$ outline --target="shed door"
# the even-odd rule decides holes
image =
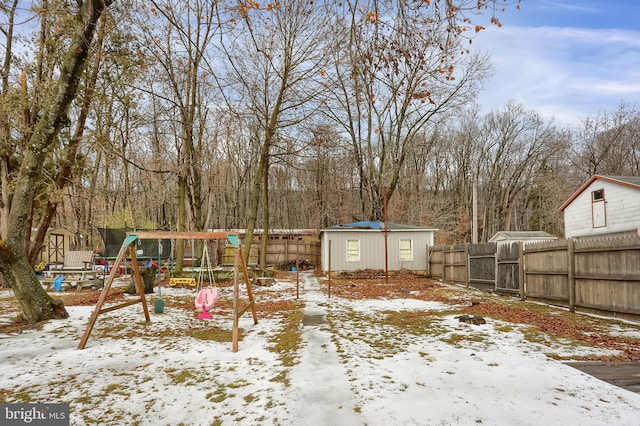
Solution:
[[[63,262],[64,258],[65,248],[64,239],[64,235],[60,234],[50,234],[49,240],[48,251],[48,262],[53,263],[59,263]]]
[[[593,227],[595,228],[602,227],[606,226],[606,204],[604,201],[592,203],[592,207]]]

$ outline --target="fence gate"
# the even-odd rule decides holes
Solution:
[[[503,243],[497,246],[496,263],[497,272],[496,273],[496,290],[498,291],[512,293],[519,293],[519,247],[518,242],[513,242],[509,243]]]
[[[428,258],[429,272],[432,277],[441,279],[448,282],[463,284],[468,284],[467,257],[467,245],[463,244],[457,245],[441,245],[428,248]]]
[[[486,290],[494,290],[496,286],[496,243],[490,242],[491,243],[472,244],[468,246],[469,274],[469,285],[475,288]]]

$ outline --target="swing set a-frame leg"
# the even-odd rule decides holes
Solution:
[[[90,317],[89,322],[78,346],[79,350],[84,349],[98,316],[103,313],[108,312],[138,303],[142,304],[143,309],[146,321],[150,321],[149,313],[144,293],[144,288],[138,265],[136,256],[135,243],[137,239],[136,235],[130,234],[125,240],[106,280],[103,288],[96,305]],[[125,302],[121,304],[102,309],[102,307],[108,295],[109,290],[114,280],[118,269],[127,254],[129,250],[134,277],[134,281],[139,298]]]
[[[233,318],[232,347],[234,353],[238,351],[239,329],[238,320],[247,310],[251,309],[254,321],[254,324],[258,324],[258,319],[247,268],[245,260],[242,254],[241,245],[235,248],[234,273],[234,281]],[[245,281],[248,298],[248,302],[241,310],[239,307],[239,291],[238,262],[242,266],[244,282]]]

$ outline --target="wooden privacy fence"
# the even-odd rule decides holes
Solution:
[[[307,263],[311,265],[320,265],[320,241],[289,240],[285,239],[279,239],[277,240],[269,240],[267,246],[267,252],[266,261],[268,265],[280,265],[290,263],[295,264],[296,260]],[[233,265],[234,255],[233,247],[222,247],[220,257],[223,265]],[[261,247],[261,242],[258,240],[253,242],[249,259],[248,264],[253,265],[258,264]]]
[[[497,244],[491,243],[473,244],[469,244],[467,249],[468,253],[469,271],[469,284],[476,288],[491,290],[495,288],[496,282],[496,256]]]
[[[516,242],[512,243],[502,244],[497,245],[496,262],[496,280],[495,289],[502,292],[518,294],[520,289],[520,245]]]
[[[320,241],[290,240],[284,238],[279,240],[269,241],[267,247],[267,254],[266,259],[268,264],[278,265],[288,263],[294,263],[295,265],[296,260],[314,265],[320,265]]]
[[[568,247],[574,240],[555,240],[546,242],[528,244],[524,249],[522,255],[525,267],[523,272],[525,284],[525,297],[547,300],[566,306],[570,306],[569,295],[569,264],[574,263],[568,257]]]
[[[587,241],[580,241],[576,242],[573,249],[575,258],[574,275],[575,287],[573,296],[577,306],[590,306],[596,308],[611,307],[618,312],[640,312],[640,237],[618,241],[608,240],[605,245],[596,246]]]
[[[428,260],[429,272],[431,276],[437,277],[448,282],[468,284],[467,257],[467,245],[453,245],[451,246],[445,245],[429,247],[428,252],[429,259]]]
[[[640,315],[640,236],[576,240],[557,240],[524,244],[518,243],[495,244],[489,243],[452,246],[437,246],[429,248],[429,271],[431,276],[453,283],[462,283],[471,287],[511,294],[524,298],[546,301],[574,310],[580,308],[626,314]]]

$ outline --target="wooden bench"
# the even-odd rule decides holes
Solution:
[[[93,268],[94,260],[94,255],[92,251],[69,251],[64,258],[64,262],[62,266],[58,265],[58,267],[50,266],[49,270],[43,272],[44,276],[48,278],[61,274],[82,274],[83,279],[85,274],[96,274]]]
[[[180,278],[172,277],[169,282],[169,286],[184,285],[186,285],[192,287],[196,287],[196,282],[195,278]]]
[[[94,263],[94,253],[89,250],[82,250],[78,251],[70,251],[65,254],[64,263],[59,270],[54,267],[42,272],[45,277],[43,284],[47,290],[50,290],[56,277],[61,276],[65,277],[61,283],[64,287],[74,288],[81,290],[86,287],[90,287],[96,289],[100,287],[102,283],[97,282],[97,272],[93,269]]]

